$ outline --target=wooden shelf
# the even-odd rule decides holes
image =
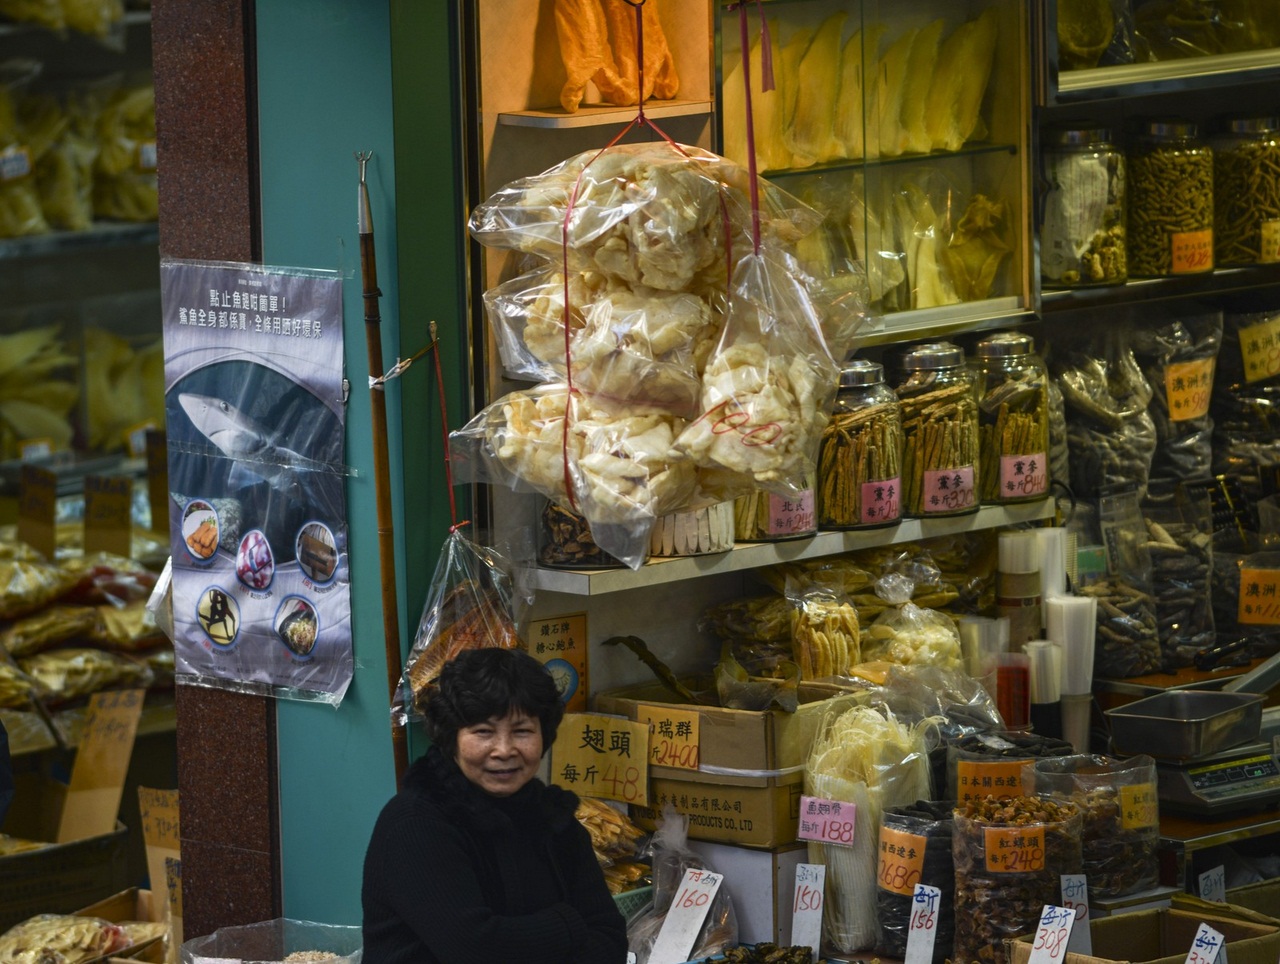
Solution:
[[[628,123],[637,116],[637,106],[619,107],[608,105],[583,105],[575,113],[569,113],[560,108],[536,109],[498,113],[498,120],[501,125],[550,129],[584,128]],[[713,113],[713,103],[708,100],[687,100],[676,99],[667,101],[648,101],[643,109],[646,116],[655,119]]]
[[[821,532],[811,537],[780,542],[742,543],[723,553],[687,557],[652,559],[639,569],[565,570],[538,568],[530,571],[530,583],[535,589],[587,596],[632,590],[642,587],[682,582],[699,577],[746,570],[777,563],[824,557],[877,546],[913,541],[933,537],[1039,521],[1052,517],[1055,510],[1054,499],[1003,507],[984,507],[975,513],[929,520],[907,519],[895,526],[878,529]]]

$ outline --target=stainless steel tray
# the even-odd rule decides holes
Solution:
[[[1161,759],[1190,760],[1258,739],[1264,696],[1249,693],[1175,689],[1105,711],[1110,722],[1113,750],[1124,755],[1146,753]]]

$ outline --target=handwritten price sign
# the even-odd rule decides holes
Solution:
[[[1075,911],[1069,908],[1045,905],[1038,925],[1029,959],[1029,964],[1049,964],[1065,959],[1067,945],[1076,917]]]
[[[696,710],[684,710],[675,706],[642,704],[637,707],[636,714],[639,721],[650,726],[650,751],[649,762],[654,765],[698,770],[700,758],[700,713]]]
[[[1199,875],[1198,880],[1198,888],[1199,896],[1204,900],[1223,903],[1227,902],[1225,886],[1225,865],[1219,865]]]
[[[937,931],[937,919],[940,912],[942,896],[939,888],[917,883],[913,889],[911,914],[904,960],[904,964],[930,964],[933,958],[933,952]]]
[[[856,805],[852,803],[805,796],[801,796],[798,838],[822,843],[849,846],[853,846],[856,812]]]
[[[1033,824],[1019,827],[984,827],[984,840],[987,870],[997,873],[1023,873],[1043,870],[1045,865],[1044,840],[1044,824]]]
[[[686,872],[657,937],[650,955],[650,964],[677,964],[688,960],[696,938],[709,911],[713,900],[723,881],[723,876],[702,869],[690,868]]]
[[[1063,906],[1074,911],[1077,917],[1068,941],[1067,951],[1092,956],[1091,931],[1088,896],[1087,877],[1083,874],[1063,874],[1060,878],[1060,882]]]
[[[1185,959],[1185,964],[1214,964],[1220,960],[1220,956],[1225,957],[1225,942],[1224,935],[1202,922],[1199,926],[1191,947]]]
[[[808,946],[813,949],[815,959],[821,940],[825,875],[825,865],[801,863],[796,866],[791,937],[792,946]]]

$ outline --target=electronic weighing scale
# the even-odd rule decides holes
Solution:
[[[1161,811],[1201,819],[1217,819],[1270,808],[1280,801],[1280,739],[1274,738],[1225,749],[1198,759],[1185,761],[1157,760],[1158,799]]]

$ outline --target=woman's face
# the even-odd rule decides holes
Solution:
[[[523,787],[536,773],[544,749],[540,721],[520,711],[514,711],[503,717],[492,717],[485,721],[459,729],[457,736],[456,760],[463,774],[472,782],[491,795],[502,797],[511,795]]]

